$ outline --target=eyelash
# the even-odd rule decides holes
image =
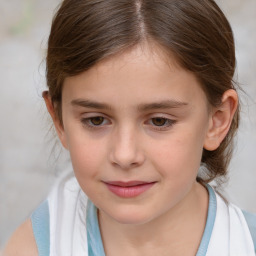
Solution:
[[[103,118],[103,123],[107,120],[105,117],[101,116],[94,116],[92,117],[86,118],[82,118],[81,120],[82,124],[91,129],[98,129],[100,128],[105,124],[101,124],[97,125],[91,123],[92,119],[99,118]]]
[[[176,122],[176,120],[174,120],[163,117],[159,116],[161,117],[155,117],[151,118],[146,122],[153,126],[152,130],[153,129],[161,131],[161,130],[165,130],[173,126]],[[92,117],[86,118],[82,118],[81,121],[83,125],[90,129],[98,129],[102,128],[105,124],[103,123],[108,119],[102,116],[94,116]],[[102,124],[96,125],[92,123],[92,119],[96,119],[94,118],[102,118],[103,120]],[[158,125],[160,126],[153,124],[152,120],[161,119],[164,121],[164,125]]]
[[[165,130],[173,126],[176,122],[176,120],[174,120],[163,117],[159,116],[161,117],[154,117],[149,120],[151,121],[149,121],[154,128],[152,128],[158,130],[162,131],[160,130]],[[160,119],[164,120],[164,125],[159,125],[159,126],[152,124],[152,121],[155,119]]]

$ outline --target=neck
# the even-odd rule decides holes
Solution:
[[[207,217],[208,205],[208,195],[207,191],[202,185],[195,183],[191,190],[181,202],[164,214],[157,218],[149,222],[137,225],[131,225],[119,223],[114,220],[103,212],[99,211],[99,221],[103,244],[107,255],[115,256],[116,255],[171,255],[195,255],[200,244],[204,229]]]

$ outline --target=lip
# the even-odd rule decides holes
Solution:
[[[143,193],[150,189],[156,182],[135,181],[130,181],[126,182],[122,181],[111,181],[107,182],[104,182],[109,190],[116,195],[123,198],[130,198],[138,196]]]

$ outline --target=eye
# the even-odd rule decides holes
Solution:
[[[92,125],[97,126],[101,125],[104,121],[104,118],[100,116],[95,117],[89,118],[89,121]]]
[[[93,116],[95,117],[83,118],[81,120],[82,124],[90,128],[94,128],[103,127],[101,126],[105,125],[109,124],[109,121],[105,118],[102,116]]]
[[[162,131],[160,130],[166,130],[175,124],[176,121],[168,118],[162,117],[154,117],[150,119],[146,122],[146,124],[151,126],[152,128],[153,129]]]
[[[163,126],[167,124],[169,119],[164,118],[160,117],[155,117],[157,118],[152,118],[151,121],[153,125],[158,126]]]

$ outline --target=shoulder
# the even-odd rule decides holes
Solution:
[[[222,255],[223,251],[230,251],[232,255],[255,255],[255,239],[253,229],[253,224],[255,227],[256,221],[256,216],[250,214],[249,216],[244,214],[242,210],[239,207],[228,201],[218,193],[215,193],[216,197],[216,217],[212,234],[211,239],[209,245],[209,250],[215,252],[210,255]]]
[[[30,219],[28,219],[22,224],[21,224],[13,234],[7,244],[5,250],[4,248],[3,256],[38,256],[38,252],[36,243],[33,232],[32,224]]]
[[[256,237],[256,214],[252,213],[242,210],[244,216],[248,224],[249,228],[251,228],[251,229],[255,234]]]
[[[250,232],[252,236],[253,241],[254,243],[255,251],[256,253],[256,214],[248,213],[250,212],[243,211],[244,216],[248,225]]]
[[[245,211],[233,204],[230,204],[230,208],[234,209],[239,217],[239,224],[243,226],[245,231],[246,229],[248,234],[249,231],[249,236],[244,235],[244,239],[246,236],[249,242],[249,239],[253,244],[254,250],[256,253],[256,214],[250,213]],[[232,215],[231,213],[230,215]],[[241,234],[241,231],[240,232]]]

